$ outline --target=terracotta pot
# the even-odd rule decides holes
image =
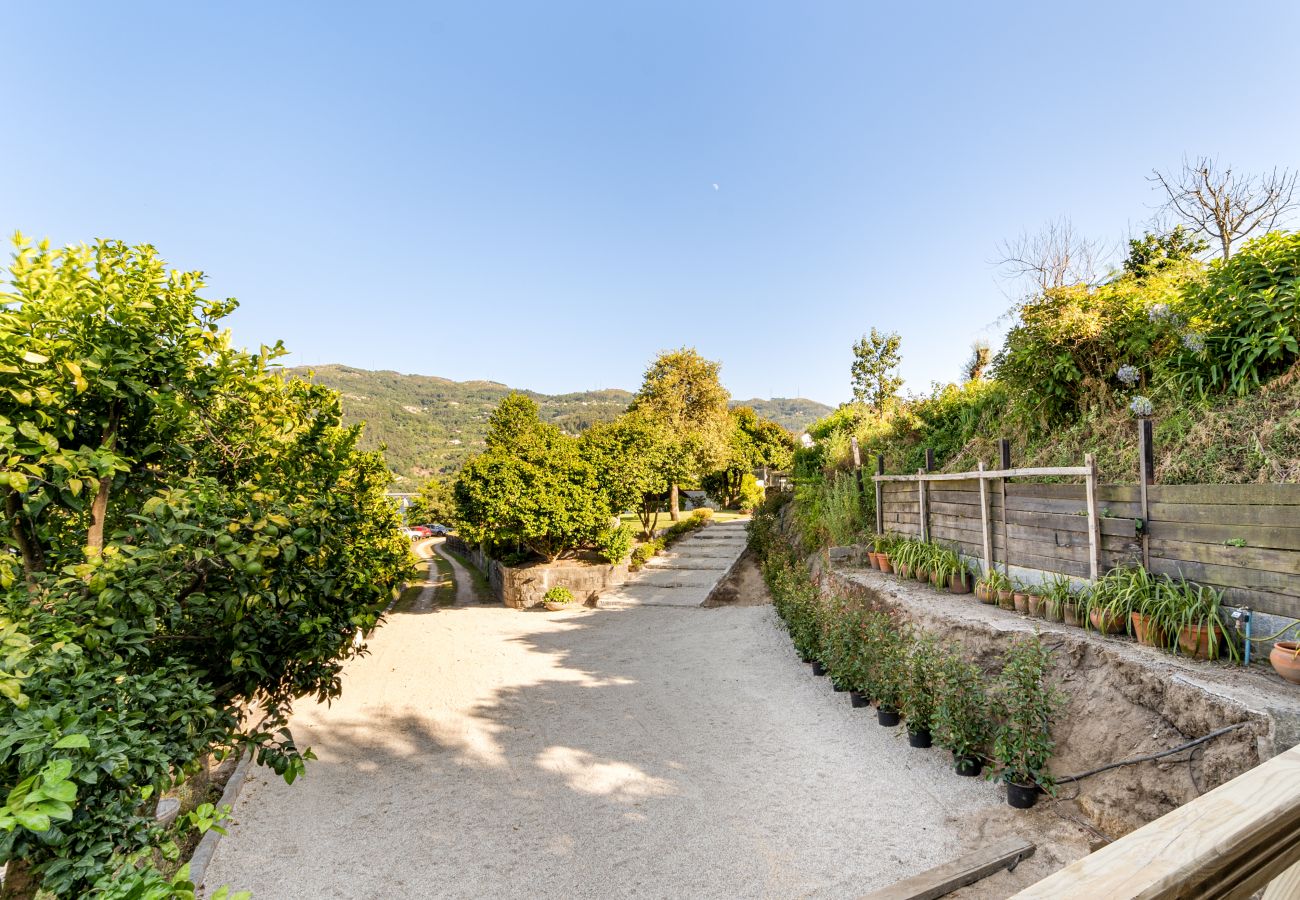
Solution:
[[[1035,617],[1044,617],[1046,600],[1043,597],[1031,594],[1027,597],[1028,615]]]
[[[971,593],[971,588],[969,579],[963,575],[954,575],[949,577],[949,592],[955,594],[967,594]]]
[[[549,611],[560,611],[571,608],[576,604],[562,602],[548,601],[544,601],[545,609]]]
[[[1163,647],[1167,645],[1166,636],[1162,629],[1150,625],[1148,617],[1136,612],[1131,612],[1130,617],[1133,632],[1139,644],[1147,646]]]
[[[877,553],[877,559],[880,570],[885,573],[892,573],[893,569],[889,555],[884,553]]]
[[[1213,625],[1202,626],[1195,625],[1181,629],[1178,636],[1178,644],[1181,651],[1194,659],[1210,659],[1211,641],[1213,641],[1216,649],[1223,632],[1221,628]]]
[[[942,590],[944,586],[942,577],[936,572],[931,572],[929,578],[929,580],[932,587]]]
[[[1091,609],[1089,613],[1089,621],[1094,629],[1105,634],[1113,634],[1123,632],[1125,625],[1124,620],[1117,616],[1105,616],[1101,609]]]
[[[912,576],[912,571],[910,567],[905,564],[900,564],[895,567],[895,572],[905,579],[910,579]]]
[[[1082,621],[1079,616],[1078,603],[1062,603],[1061,609],[1063,622],[1067,625],[1078,627],[1082,625]]]
[[[1013,592],[1013,603],[1015,611],[1022,613],[1028,613],[1028,605],[1029,595],[1021,592]]]
[[[976,583],[974,590],[976,598],[981,602],[987,603],[992,602],[992,596],[987,586],[984,582],[981,581]]]
[[[1300,684],[1300,642],[1294,641],[1280,641],[1275,644],[1270,653],[1269,659],[1274,669],[1281,677],[1290,682]]]
[[[877,553],[873,551],[867,551],[867,554],[869,561],[871,568],[879,569],[880,567]]]
[[[924,582],[929,580],[929,572],[922,567],[918,566],[913,572],[913,575],[916,580],[920,582]]]
[[[1050,600],[1045,597],[1043,605],[1043,615],[1046,620],[1059,623],[1063,621],[1063,606],[1060,602]]]
[[[1002,609],[1010,610],[1014,610],[1014,594],[1010,591],[1001,590],[996,593],[997,603]]]

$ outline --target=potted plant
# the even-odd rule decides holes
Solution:
[[[1022,809],[1032,807],[1040,790],[1052,790],[1053,783],[1047,764],[1053,752],[1052,723],[1063,704],[1063,695],[1046,681],[1052,653],[1034,636],[1015,639],[1007,651],[994,691],[994,704],[999,722],[993,741],[993,756],[999,767],[993,776],[1006,783],[1009,805]]]
[[[1068,591],[1066,597],[1062,602],[1061,611],[1064,624],[1081,628],[1085,623],[1087,605],[1090,588],[1086,587],[1080,592]]]
[[[915,640],[906,656],[905,688],[900,697],[900,708],[906,722],[909,745],[918,748],[927,748],[931,746],[936,687],[939,673],[940,652],[935,637],[923,634]]]
[[[1195,659],[1217,659],[1226,647],[1229,657],[1235,661],[1240,651],[1223,624],[1222,608],[1222,593],[1210,587],[1197,584],[1180,579],[1167,579],[1162,586],[1162,601],[1157,609],[1158,622],[1167,634],[1176,636],[1179,651]]]
[[[891,566],[900,577],[907,578],[913,577],[915,567],[920,558],[921,542],[910,539],[899,539],[891,548],[890,556]]]
[[[991,604],[997,603],[1001,592],[1006,591],[1009,600],[1011,596],[1009,579],[1005,574],[993,568],[982,578],[986,589],[986,596],[980,598],[983,602]]]
[[[876,543],[878,567],[883,572],[888,574],[893,572],[892,557],[892,552],[896,539],[892,534],[879,535]]]
[[[932,721],[932,734],[939,744],[952,752],[957,774],[965,776],[976,776],[980,774],[990,731],[989,706],[980,669],[953,651],[941,653],[938,665],[937,691]]]
[[[1016,611],[1023,614],[1028,614],[1028,609],[1029,588],[1027,583],[1020,579],[1016,579],[1013,594],[1013,606]]]
[[[837,598],[827,602],[822,620],[821,660],[836,692],[843,692],[851,689],[853,658],[857,642],[857,616],[844,600]]]
[[[1141,600],[1143,585],[1150,583],[1144,578],[1134,578],[1134,569],[1114,570],[1098,579],[1087,596],[1087,610],[1086,627],[1104,634],[1112,634],[1124,632],[1130,626],[1130,614],[1135,603]]]
[[[573,593],[567,588],[562,586],[554,586],[546,591],[542,599],[545,609],[552,611],[558,611],[570,608],[576,603]]]
[[[906,649],[909,642],[906,626],[895,623],[886,615],[875,621],[876,629],[873,639],[875,646],[875,659],[873,664],[872,693],[878,704],[877,711],[878,723],[889,728],[898,725],[900,720],[900,703],[907,684],[907,668]]]
[[[1028,614],[1032,617],[1041,618],[1045,618],[1045,600],[1046,602],[1045,589],[1040,585],[1033,585],[1027,591],[1027,600]]]
[[[1116,606],[1117,613],[1123,608],[1127,607],[1130,630],[1140,645],[1162,647],[1169,645],[1169,633],[1164,626],[1165,617],[1178,603],[1168,579],[1155,576],[1143,569],[1138,568],[1123,571],[1123,576],[1127,581],[1118,589],[1118,593],[1126,602]]]
[[[1063,575],[1058,575],[1049,580],[1045,585],[1046,591],[1044,598],[1043,616],[1048,620],[1055,622],[1063,622],[1066,605],[1072,601],[1071,584],[1069,578]]]
[[[1270,662],[1277,674],[1289,682],[1300,684],[1300,641],[1278,641],[1274,645],[1269,655]]]

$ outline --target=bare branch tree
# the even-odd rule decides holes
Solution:
[[[1195,231],[1218,243],[1224,260],[1229,259],[1234,241],[1248,236],[1257,230],[1270,231],[1284,215],[1300,205],[1295,196],[1297,173],[1275,167],[1271,172],[1259,175],[1238,175],[1229,167],[1220,167],[1216,159],[1199,156],[1194,162],[1184,158],[1180,172],[1163,173],[1156,169],[1149,180],[1161,187],[1168,197],[1162,208],[1189,225]]]
[[[1038,292],[1068,284],[1089,283],[1095,280],[1098,261],[1103,252],[1101,244],[1077,234],[1071,221],[1066,216],[1047,223],[1036,233],[1023,232],[1017,239],[1003,241],[998,247],[999,258],[996,262],[1006,277],[1015,280],[1028,280]]]

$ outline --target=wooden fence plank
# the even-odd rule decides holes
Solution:
[[[1019,837],[1010,837],[977,851],[963,855],[948,863],[935,867],[864,896],[859,900],[936,900],[1003,869],[1015,867],[1019,862],[1032,856],[1036,845]]]
[[[1246,588],[1293,596],[1300,587],[1295,576],[1246,568],[1229,567],[1178,559],[1168,559],[1160,556],[1153,550],[1150,558],[1151,570],[1157,573],[1178,576],[1203,584]]]
[[[1223,566],[1254,569],[1291,575],[1300,575],[1300,552],[1175,541],[1169,541],[1152,539],[1150,543],[1150,554],[1167,559],[1177,559]],[[1296,591],[1300,594],[1300,578],[1296,583]]]
[[[1160,486],[1151,486],[1150,518],[1153,521],[1182,522],[1188,523],[1295,527],[1299,514],[1294,506],[1210,505],[1171,503],[1158,500]]]
[[[1071,514],[1086,513],[1086,499],[1066,499],[1025,497],[1008,494],[1007,505],[1009,510],[1041,512],[1049,514]],[[1103,502],[1099,501],[1099,510],[1102,517],[1135,518],[1139,517],[1139,504],[1126,502]]]
[[[1150,539],[1224,545],[1227,540],[1242,539],[1251,547],[1286,550],[1300,550],[1300,526],[1291,528],[1271,526],[1227,525],[1215,523],[1191,523],[1156,521],[1148,522]]]
[[[1154,502],[1206,505],[1237,505],[1300,506],[1300,484],[1205,484],[1183,485],[1153,485],[1149,487],[1149,499]],[[1292,514],[1300,517],[1300,510],[1291,510]]]
[[[1010,509],[1007,513],[1008,523],[1065,531],[1076,531],[1086,534],[1087,530],[1086,516],[1044,513]],[[1103,516],[1100,520],[1102,534],[1129,536],[1136,536],[1135,519],[1125,517],[1111,517]]]
[[[1248,607],[1255,611],[1296,619],[1300,619],[1300,596],[1282,594],[1278,593],[1224,585],[1213,585],[1223,593],[1225,603],[1234,606]]]

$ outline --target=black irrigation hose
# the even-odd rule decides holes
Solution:
[[[1079,774],[1060,777],[1054,779],[1056,783],[1076,782],[1088,777],[1116,768],[1159,759],[1195,747],[1221,735],[1246,726],[1249,723],[1237,723],[1217,730],[1173,748],[1159,752],[1108,764]]]

